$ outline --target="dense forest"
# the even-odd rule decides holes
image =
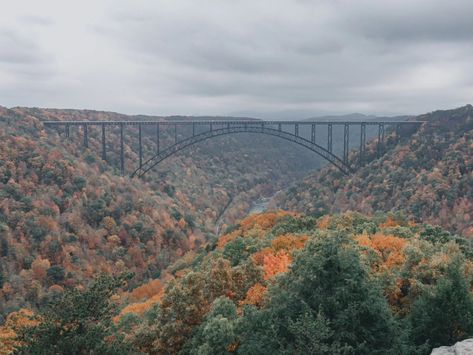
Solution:
[[[452,344],[473,334],[473,135],[473,106],[408,118],[427,121],[416,134],[406,135],[398,145],[389,144],[384,155],[377,159],[375,142],[368,142],[367,164],[348,177],[328,165],[307,176],[322,163],[311,154],[266,137],[228,136],[196,146],[170,159],[143,179],[119,176],[115,143],[119,132],[111,132],[108,162],[101,160],[99,131],[90,131],[89,148],[82,148],[80,134],[65,140],[64,133],[43,127],[42,120],[127,119],[131,117],[107,112],[18,108],[0,108],[0,354],[312,354],[428,354],[433,347]],[[275,210],[245,217],[252,201],[284,189],[271,202]],[[128,172],[138,158],[135,145],[127,140],[125,150]],[[144,152],[148,157],[155,147],[151,136],[144,134]]]

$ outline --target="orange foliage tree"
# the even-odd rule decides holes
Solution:
[[[407,243],[407,240],[399,237],[378,233],[372,236],[362,235],[355,237],[355,239],[361,246],[365,247],[374,252],[377,257],[376,260],[372,264],[373,271],[376,273],[389,271],[391,275],[395,275],[391,272],[395,269],[399,270],[404,264],[406,259],[404,249]],[[399,276],[394,279],[392,285],[385,287],[385,294],[390,304],[397,312],[401,312],[404,307],[405,290],[408,289],[410,281]]]
[[[255,285],[250,288],[247,292],[247,294],[244,300],[240,301],[239,305],[243,305],[247,304],[250,305],[254,305],[258,307],[260,307],[263,305],[264,297],[267,291],[267,287],[263,285],[260,283],[256,283]]]
[[[280,273],[287,271],[290,264],[292,260],[291,256],[283,249],[275,253],[271,248],[264,248],[258,252],[253,255],[253,260],[257,265],[261,265],[263,268],[264,274],[263,276],[264,280],[268,280]]]
[[[282,211],[271,211],[263,213],[257,214],[253,214],[247,217],[240,222],[239,228],[231,232],[220,237],[217,246],[222,249],[227,243],[235,239],[239,236],[245,236],[246,233],[251,230],[254,230],[258,235],[263,236],[265,231],[272,229],[281,218],[287,216],[296,216],[297,214],[292,212]]]
[[[152,280],[147,283],[136,288],[130,293],[130,296],[131,300],[136,301],[150,298],[163,292],[163,285],[161,281],[158,279],[154,279],[156,280]]]
[[[295,249],[302,249],[304,246],[308,238],[306,235],[299,236],[299,235],[286,234],[280,236],[276,238],[271,242],[271,246],[274,251],[287,250],[285,251],[291,252]]]
[[[406,239],[390,235],[385,235],[381,233],[378,233],[372,236],[360,235],[355,238],[359,244],[374,251],[379,258],[379,262],[374,265],[379,271],[388,270],[394,267],[403,265],[405,259],[404,248],[407,242]]]
[[[271,253],[264,256],[264,261],[263,265],[264,271],[264,279],[267,280],[275,276],[280,273],[286,272],[287,271],[292,260],[291,256],[284,250],[282,250],[274,254]]]

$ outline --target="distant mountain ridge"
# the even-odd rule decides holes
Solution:
[[[283,119],[277,117],[273,118],[269,117],[264,118],[247,116],[231,115],[158,115],[136,114],[124,114],[111,111],[82,109],[61,109],[51,108],[23,107],[19,106],[10,108],[4,107],[0,105],[0,112],[8,110],[13,113],[15,110],[26,111],[39,116],[44,116],[44,112],[54,113],[58,114],[62,113],[74,116],[74,114],[80,113],[82,117],[85,116],[93,120],[97,119],[104,116],[113,117],[119,120],[159,120],[172,121],[176,120],[180,121],[195,120],[276,120],[274,121],[287,120],[316,121],[371,121],[375,120],[382,121],[397,120],[402,121],[414,116],[409,115],[389,116],[384,116],[370,115],[359,113],[354,113],[335,115],[329,115],[313,116],[306,118]]]
[[[350,113],[352,114],[336,115],[331,115],[317,116],[304,119],[306,121],[403,121],[413,116],[406,115],[394,116],[385,116],[367,115],[359,113]]]
[[[48,114],[52,116],[51,118],[58,119],[57,115],[62,115],[71,116],[80,115],[80,119],[101,120],[111,119],[122,120],[154,120],[173,121],[202,120],[261,120],[257,118],[220,115],[213,116],[207,115],[199,115],[195,116],[191,115],[171,115],[167,116],[157,115],[134,114],[130,115],[109,111],[93,110],[71,109],[40,108],[34,107],[19,107],[7,108],[0,105],[0,113],[3,108],[3,112],[9,111],[13,112],[17,110],[30,113],[43,120],[49,119]]]

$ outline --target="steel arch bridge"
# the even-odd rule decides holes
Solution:
[[[137,139],[138,167],[131,173],[131,177],[141,177],[165,159],[188,147],[211,138],[238,133],[261,134],[277,137],[292,142],[312,151],[336,167],[342,172],[347,175],[354,170],[353,163],[349,161],[350,143],[351,132],[350,127],[356,127],[357,140],[359,141],[358,160],[354,165],[358,167],[364,165],[367,134],[367,127],[377,130],[377,134],[372,134],[376,140],[378,157],[384,152],[386,128],[391,128],[397,143],[406,127],[417,129],[424,121],[350,121],[346,122],[336,121],[273,121],[251,120],[212,120],[210,121],[43,121],[45,127],[55,127],[69,139],[71,132],[71,127],[78,127],[82,137],[84,147],[89,147],[89,130],[98,127],[101,133],[101,148],[102,159],[107,161],[107,147],[106,143],[107,127],[119,127],[120,147],[120,172],[125,175],[125,158],[124,149],[125,127],[138,126]],[[144,159],[143,148],[143,136],[145,127],[153,131],[156,148],[155,152],[149,159]],[[334,136],[337,143],[343,141],[343,151],[338,155],[333,152],[333,146]],[[162,148],[163,134],[167,135],[168,141],[174,136],[172,143]],[[321,131],[326,133],[323,142],[316,134]],[[343,130],[338,135],[334,133],[334,127]],[[178,135],[178,128],[188,133]]]

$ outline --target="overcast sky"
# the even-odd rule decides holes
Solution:
[[[134,114],[244,115],[284,118],[356,112],[387,115],[423,113],[441,108],[451,108],[473,102],[473,0],[467,0],[355,0],[247,0],[143,0],[13,1],[1,0],[0,23],[0,105],[98,109]]]

